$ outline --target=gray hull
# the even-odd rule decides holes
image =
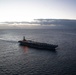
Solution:
[[[46,49],[51,50],[55,50],[56,48],[57,46],[58,48],[58,45],[54,45],[45,43],[36,42],[29,40],[25,41],[18,41],[21,46],[27,46],[33,48],[40,49],[44,49],[48,50]]]

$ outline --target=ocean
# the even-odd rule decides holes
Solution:
[[[51,28],[47,29],[48,28],[44,29],[0,29],[0,75],[76,75],[76,29],[49,29]],[[18,41],[22,39],[23,37],[24,36],[25,36],[27,40],[31,40],[39,42],[49,43],[50,44],[54,44],[58,45],[58,49],[57,47],[56,51],[46,50],[40,50],[27,47],[26,46],[24,47],[19,46],[19,45]]]

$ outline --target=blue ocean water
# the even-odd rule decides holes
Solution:
[[[0,75],[76,75],[76,30],[74,29],[1,29],[0,32]],[[17,41],[21,40],[23,37],[24,35],[26,38],[26,39],[35,41],[48,43],[53,44],[58,44],[58,49],[57,47],[56,51],[46,50],[39,50],[31,48],[25,47],[23,47],[19,46],[18,42]]]

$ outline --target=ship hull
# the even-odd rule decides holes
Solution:
[[[30,41],[18,41],[21,46],[27,46],[31,48],[42,49],[51,50],[55,50],[56,48],[57,46],[58,48],[58,45],[54,45],[45,43],[36,42],[32,41],[28,40]]]

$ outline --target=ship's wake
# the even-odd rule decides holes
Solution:
[[[0,41],[3,41],[11,43],[17,43],[17,41],[13,40],[6,39],[0,38]]]

